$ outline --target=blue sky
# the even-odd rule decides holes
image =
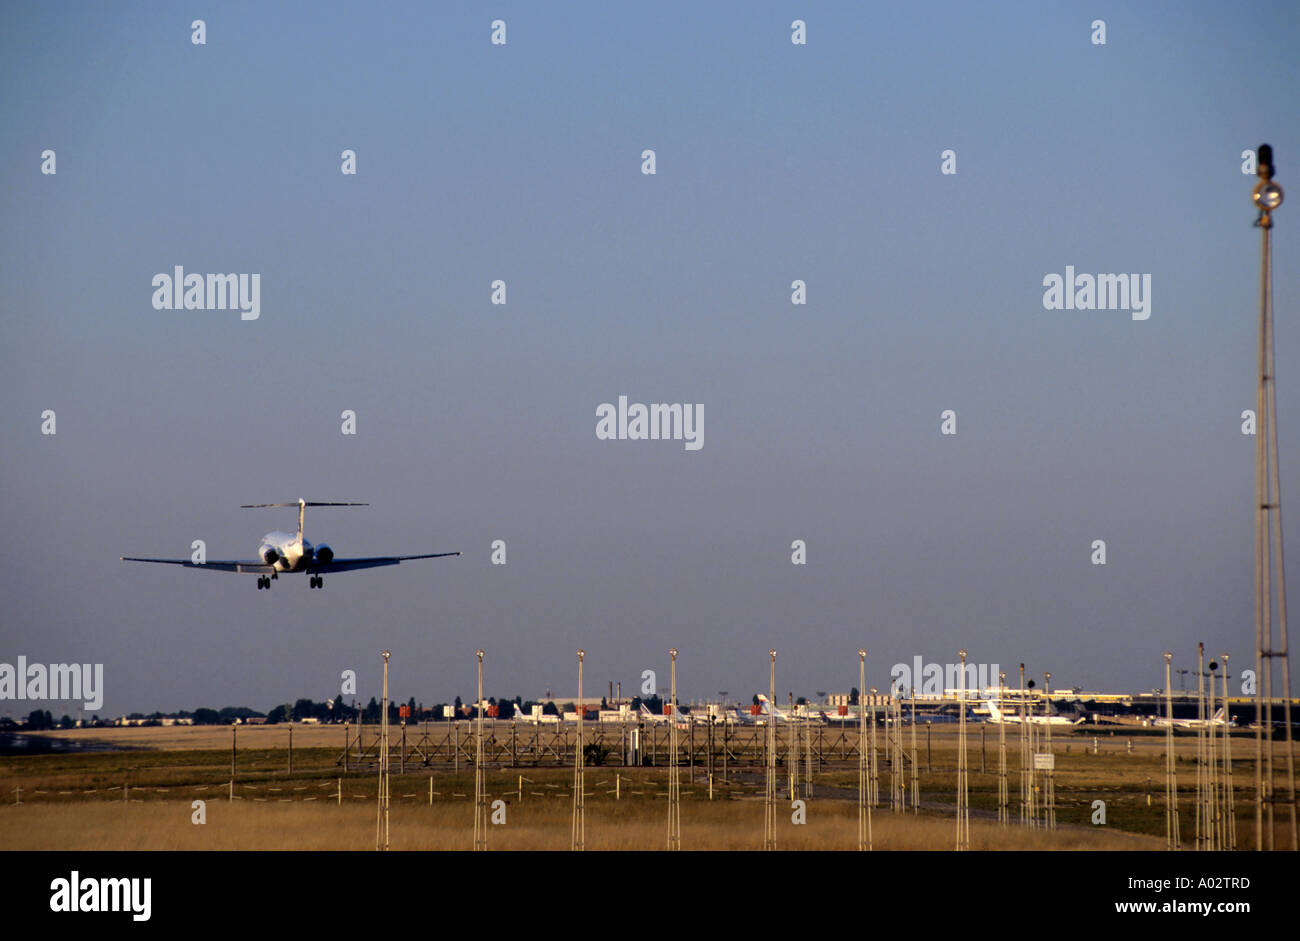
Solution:
[[[379,650],[392,649],[395,693],[430,702],[471,695],[477,646],[494,696],[573,689],[576,647],[587,649],[587,684],[633,687],[677,645],[682,696],[745,698],[766,685],[766,650],[778,647],[778,687],[804,696],[857,684],[857,647],[868,647],[869,685],[887,686],[891,663],[956,659],[1053,671],[1053,686],[1144,690],[1162,684],[1162,649],[1189,667],[1197,643],[1253,661],[1253,439],[1240,434],[1240,411],[1254,406],[1259,237],[1239,153],[1270,141],[1283,187],[1300,178],[1300,15],[1293,4],[915,4],[896,9],[844,3],[617,6],[216,4],[183,12],[170,4],[21,4],[0,10],[0,388],[4,401],[0,512],[0,661],[105,663],[105,714],[333,696],[342,669],[358,670],[363,698],[378,692]],[[370,501],[371,507],[310,512],[306,532],[346,555],[464,550],[465,557],[330,578],[320,593],[295,576],[259,593],[252,578],[122,564],[119,555],[185,556],[201,537],[211,558],[251,558],[261,533],[292,524],[292,511],[238,510],[238,504],[298,498]],[[1278,385],[1283,497],[1300,492],[1300,337],[1294,333],[1297,207],[1283,205],[1275,232]],[[597,440],[595,407],[623,394],[638,402],[704,403],[705,444]],[[151,277],[178,264],[193,272],[260,272],[263,312],[153,310]],[[1066,269],[1151,274],[1152,313],[1044,310],[1042,279]],[[508,565],[489,564],[492,540],[506,540]],[[942,410],[958,413],[957,435],[939,435]],[[807,541],[808,565],[790,564],[792,540]],[[507,21],[507,45],[488,42],[494,18]],[[339,433],[343,409],[357,412],[357,436]],[[56,410],[57,435],[40,435],[42,410]],[[1090,564],[1092,540],[1107,541],[1107,565]],[[206,19],[207,45],[190,43],[193,18]],[[357,152],[357,175],[339,173],[343,149]],[[807,21],[807,45],[789,42],[794,18]],[[792,280],[807,282],[807,305],[790,304]],[[508,282],[508,304],[489,303],[496,278]],[[957,174],[939,173],[943,150],[957,151]],[[56,150],[57,175],[39,172],[44,149]],[[1106,45],[1091,44],[1092,20],[1106,20]],[[657,174],[641,174],[643,149],[656,150]]]

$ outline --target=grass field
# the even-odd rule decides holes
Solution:
[[[287,728],[241,728],[233,787],[229,729],[181,727],[81,731],[73,737],[133,746],[136,750],[25,755],[0,759],[0,849],[374,849],[378,777],[373,770],[340,770],[342,731],[336,727],[294,728],[293,774],[288,769]],[[1054,744],[1057,831],[997,825],[997,734],[969,744],[972,849],[1164,849],[1164,736],[1061,736]],[[471,849],[474,777],[465,764],[425,767],[413,761],[401,775],[392,760],[390,834],[393,849]],[[666,846],[668,770],[663,767],[600,766],[585,771],[587,849],[659,850]],[[758,849],[763,845],[763,769],[731,765],[725,778],[715,764],[712,799],[705,769],[680,768],[683,849]],[[573,770],[562,767],[490,767],[485,775],[489,801],[502,800],[506,823],[488,828],[493,849],[569,849]],[[887,807],[891,776],[881,750],[880,805],[872,812],[875,849],[946,850],[954,847],[955,732],[934,730],[928,748],[918,735],[921,813],[895,814]],[[825,762],[806,801],[806,824],[793,824],[786,767],[778,769],[778,849],[857,849],[857,772],[855,759]],[[1253,836],[1252,767],[1238,756],[1234,766],[1239,847],[1249,849]],[[1192,841],[1195,738],[1188,736],[1178,741],[1183,840]],[[1007,758],[1011,819],[1019,821],[1018,742],[1009,741]],[[193,801],[204,801],[205,824],[193,823]],[[1105,826],[1094,823],[1097,800],[1105,803]]]
[[[119,850],[371,850],[375,848],[376,808],[372,803],[333,804],[208,802],[206,824],[192,824],[193,810],[188,802],[168,800],[145,803],[79,802],[0,807],[0,846],[6,849]],[[586,815],[586,848],[593,850],[657,850],[666,847],[667,800],[648,802],[589,800]],[[763,801],[682,802],[682,849],[731,850],[762,849]],[[394,805],[389,815],[392,850],[468,850],[472,848],[472,801]],[[489,828],[489,848],[503,850],[570,850],[571,803],[566,799],[538,800],[508,806],[505,824]],[[1160,849],[1164,842],[1112,831],[1076,829],[1030,832],[972,820],[972,849]],[[809,801],[807,824],[793,825],[786,804],[778,816],[778,850],[855,850],[857,846],[857,810],[853,804]],[[873,815],[874,849],[951,850],[954,839],[953,820],[895,815],[877,810]]]

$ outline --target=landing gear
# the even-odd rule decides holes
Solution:
[[[319,589],[323,588],[323,576],[311,576],[309,584],[310,588],[315,589]]]
[[[270,578],[265,576],[258,576],[257,585],[258,590],[270,589]]]

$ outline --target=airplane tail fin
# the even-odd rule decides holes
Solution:
[[[1000,723],[1002,720],[1001,710],[994,699],[990,698],[987,703],[991,719],[996,723]]]
[[[285,507],[297,507],[299,512],[297,535],[300,542],[302,538],[305,512],[305,507],[344,506],[368,506],[368,503],[328,502],[306,501],[300,498],[296,503],[274,503],[243,505],[239,508],[262,508]]]

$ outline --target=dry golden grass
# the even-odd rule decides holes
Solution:
[[[240,727],[236,801],[228,802],[230,776],[229,727],[189,727],[80,730],[58,736],[150,747],[141,750],[10,756],[0,759],[0,848],[372,849],[377,781],[374,769],[341,773],[342,728],[294,727],[293,775],[287,773],[287,727]],[[1163,848],[1164,735],[1125,730],[1054,735],[1058,831],[1051,833],[999,828],[990,819],[997,804],[998,728],[971,733],[969,751],[973,848]],[[462,760],[457,774],[445,760],[433,769],[410,763],[402,776],[394,754],[392,826],[394,848],[423,849],[470,848],[474,774]],[[666,768],[590,767],[587,769],[589,849],[659,849],[666,840]],[[688,849],[752,849],[762,843],[762,766],[743,769],[731,763],[726,785],[720,772],[715,778],[716,801],[708,801],[705,770],[681,768],[683,844]],[[489,799],[507,799],[509,825],[490,829],[493,848],[568,849],[572,769],[562,766],[487,769]],[[882,806],[873,813],[877,848],[948,850],[953,844],[956,729],[938,726],[917,735],[922,815],[895,816]],[[839,730],[826,731],[824,770],[818,774],[806,826],[791,825],[788,799],[780,801],[781,849],[856,849],[857,756],[834,760],[846,744]],[[1244,846],[1249,846],[1252,775],[1249,742],[1235,742],[1238,827]],[[1191,827],[1195,735],[1177,738],[1185,830]],[[1012,818],[1019,817],[1019,730],[1008,729],[1007,751]],[[207,799],[208,824],[190,824],[190,800]],[[1107,826],[1090,826],[1095,799],[1106,801]],[[881,796],[888,797],[891,782],[882,735]],[[340,776],[345,804],[333,803]],[[786,791],[785,765],[778,770],[779,788]],[[12,806],[20,789],[24,806]],[[848,749],[857,735],[849,729]]]
[[[178,801],[156,801],[145,804],[86,802],[0,807],[0,848],[55,850],[374,850],[377,812],[374,804],[262,804],[209,800],[206,825],[193,824],[191,804]],[[592,850],[658,850],[666,847],[667,801],[589,801],[586,817],[586,848]],[[750,800],[682,804],[682,848],[688,850],[750,850],[762,848],[763,802]],[[468,802],[393,806],[389,817],[392,850],[468,850],[472,848],[472,805]],[[1061,829],[1053,833],[999,827],[993,823],[971,820],[972,849],[1066,850],[1161,849],[1164,841],[1110,830]],[[496,850],[570,850],[571,804],[555,797],[509,805],[506,824],[489,827],[489,848]],[[856,850],[858,816],[854,804],[808,801],[806,825],[792,824],[786,803],[778,816],[778,848],[790,850]],[[875,850],[953,850],[955,827],[952,819],[895,815],[877,810],[872,817]]]
[[[232,737],[231,726],[155,726],[72,729],[38,733],[48,738],[87,742],[123,748],[218,750],[231,748]],[[239,725],[235,734],[238,749],[286,749],[288,741],[288,725],[255,726]],[[294,748],[337,747],[341,752],[344,740],[344,728],[335,725],[293,725]],[[365,726],[365,736],[368,743],[377,733],[377,727]],[[356,729],[352,727],[349,733],[355,741]]]

